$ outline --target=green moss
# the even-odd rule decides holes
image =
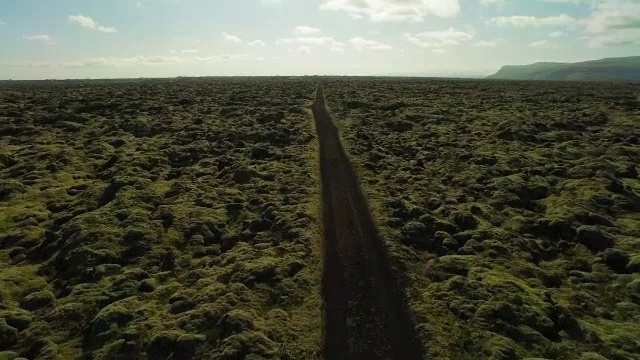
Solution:
[[[623,278],[635,269],[638,205],[637,168],[629,154],[640,150],[637,129],[631,125],[639,119],[630,108],[611,101],[619,97],[636,104],[634,89],[625,85],[583,85],[547,84],[541,87],[523,83],[492,83],[409,79],[330,79],[324,87],[325,95],[360,176],[382,234],[388,239],[389,252],[405,271],[410,285],[406,291],[425,350],[432,358],[481,359],[494,357],[515,358],[535,357],[565,359],[579,358],[583,352],[595,351],[601,343],[584,325],[596,319],[611,321],[613,316],[637,317],[637,309],[623,305],[636,298],[634,285]],[[630,358],[629,344],[621,342],[612,345],[607,357]],[[596,241],[588,241],[578,229],[586,225],[602,236]],[[623,267],[626,252],[632,265]],[[636,329],[627,329],[630,334],[638,334]]]
[[[0,110],[16,107],[22,110],[19,124],[15,118],[3,118],[0,131],[10,129],[17,136],[0,138],[0,176],[12,193],[0,202],[0,274],[0,299],[9,323],[21,327],[16,349],[34,359],[41,350],[62,358],[147,359],[146,347],[164,334],[180,334],[166,337],[181,358],[210,358],[212,353],[222,354],[221,319],[228,312],[266,313],[277,308],[289,316],[270,319],[256,317],[252,331],[263,335],[268,349],[284,347],[293,358],[310,358],[319,348],[321,339],[318,207],[318,176],[309,164],[317,158],[313,124],[308,108],[316,80],[209,79],[205,81],[94,82],[62,88],[33,84],[17,89],[0,88]],[[40,291],[51,291],[56,299],[26,314],[18,308],[26,296]],[[30,350],[31,343],[48,338],[56,347],[43,343]],[[246,171],[247,181],[232,181]],[[228,335],[243,340],[245,331]],[[50,101],[60,101],[60,107],[48,108]]]

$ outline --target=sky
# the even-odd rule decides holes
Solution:
[[[429,76],[479,76],[494,73],[503,65],[532,63],[542,61],[572,62],[609,57],[640,55],[640,0],[1,0],[0,8],[0,79],[126,78],[149,77],[257,75],[350,75],[417,74]]]

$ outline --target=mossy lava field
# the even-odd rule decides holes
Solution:
[[[513,359],[640,360],[640,84],[327,77],[274,77],[0,82],[0,360],[27,360],[340,359]]]

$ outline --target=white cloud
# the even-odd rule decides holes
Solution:
[[[97,27],[97,23],[90,17],[89,17],[82,15],[72,15],[68,17],[69,22],[74,23],[76,23],[82,27],[86,28],[93,29]]]
[[[590,34],[589,47],[620,46],[636,44],[640,44],[640,2],[628,0],[608,0],[597,5],[591,15],[586,21],[586,32]]]
[[[383,51],[392,50],[392,47],[390,45],[374,40],[368,40],[361,37],[354,37],[348,41],[359,51],[368,50],[381,50]]]
[[[7,24],[3,21],[1,20],[0,20],[0,26],[3,26]]]
[[[472,46],[477,47],[494,47],[498,46],[498,41],[496,40],[480,40],[473,43]]]
[[[297,37],[295,38],[286,38],[278,39],[275,43],[279,45],[284,44],[297,44],[309,46],[309,45],[328,46],[336,47],[343,46],[344,44],[335,40],[331,37]]]
[[[229,34],[225,32],[223,32],[222,35],[225,41],[235,43],[242,43],[242,40],[238,37],[234,35]]]
[[[564,36],[564,33],[560,31],[555,31],[551,33],[550,32],[549,37],[556,38]]]
[[[54,43],[54,39],[50,36],[46,34],[39,34],[35,35],[23,35],[24,40],[33,41],[44,42],[48,44],[49,45],[53,45]]]
[[[453,28],[449,28],[445,30],[435,31],[430,31],[417,34],[406,33],[402,35],[402,38],[415,45],[422,48],[436,48],[444,46],[457,45],[473,40],[476,35],[472,32],[468,32],[457,30]]]
[[[142,2],[139,1],[135,3],[136,7],[141,7],[142,6]]]
[[[182,61],[187,62],[191,61],[205,63],[215,63],[225,61],[239,60],[243,60],[247,59],[247,55],[216,55],[214,56],[198,57],[194,57],[190,59],[182,59]]]
[[[255,40],[248,43],[249,46],[259,46],[263,47],[267,45],[266,44],[264,41],[260,40]]]
[[[310,53],[312,52],[310,47],[308,46],[300,46],[298,49],[299,52]]]
[[[97,22],[90,17],[78,14],[79,15],[70,15],[67,20],[71,23],[75,23],[81,27],[93,30],[109,33],[116,33],[117,29],[113,27],[100,26]]]
[[[544,0],[545,2],[554,3],[560,3],[579,4],[593,4],[597,2],[598,1],[603,1],[601,0]]]
[[[0,65],[4,65],[16,67],[63,68],[91,68],[114,67],[151,66],[168,66],[177,64],[192,63],[216,63],[224,61],[246,60],[250,58],[245,55],[216,55],[212,56],[181,57],[171,56],[143,56],[121,57],[109,57],[93,58],[71,61],[54,62],[46,61],[33,61],[11,62],[0,63]]]
[[[489,6],[493,5],[497,6],[501,6],[505,4],[505,0],[480,0],[480,4],[483,6]]]
[[[530,46],[535,48],[539,48],[556,49],[561,47],[557,44],[545,39],[545,40],[536,41],[531,43]]]
[[[102,32],[111,33],[117,33],[117,29],[113,27],[110,27],[98,26],[97,30]]]
[[[168,65],[180,63],[184,60],[176,57],[154,56],[135,56],[133,57],[118,57],[92,58],[75,61],[55,62],[32,62],[32,61],[13,63],[7,63],[11,66],[22,67],[54,67],[77,68],[104,67],[137,66],[135,65]]]
[[[440,55],[448,53],[447,52],[447,51],[443,49],[433,49],[432,52]]]
[[[556,16],[543,17],[527,16],[505,16],[495,17],[488,21],[488,24],[504,27],[510,26],[515,27],[526,27],[530,26],[535,27],[550,25],[570,25],[578,22],[574,18],[565,14],[563,14]]]
[[[281,3],[281,0],[260,0],[261,3],[266,4],[270,4]]]
[[[320,29],[307,26],[296,26],[294,29],[294,33],[298,35],[312,35],[317,34],[321,32]]]
[[[366,17],[375,22],[380,21],[410,21],[419,22],[424,21],[425,17],[434,16],[444,18],[452,18],[457,16],[460,12],[459,0],[321,0],[320,8],[324,10],[345,11],[351,16],[355,18],[359,18]]]
[[[329,48],[330,51],[339,53],[343,53],[346,51],[343,48],[339,47],[333,47]]]
[[[180,51],[182,53],[199,53],[200,51],[196,49],[185,49]]]

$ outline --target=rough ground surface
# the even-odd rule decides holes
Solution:
[[[417,340],[403,294],[392,271],[386,250],[372,220],[366,199],[360,189],[356,175],[341,144],[338,131],[325,108],[322,87],[319,87],[313,109],[320,146],[324,240],[324,270],[323,279],[324,315],[324,349],[323,354],[326,359],[422,359],[422,350]]]
[[[415,79],[339,79],[328,80],[324,87],[328,103],[359,174],[380,229],[388,243],[392,258],[403,263],[410,283],[407,290],[418,333],[430,359],[511,359],[530,358],[565,359],[640,359],[640,181],[638,174],[640,159],[640,85]]]
[[[303,359],[316,357],[321,345],[318,189],[315,134],[309,108],[316,83],[306,79],[224,79],[10,83],[0,84],[0,360],[18,355],[31,359]]]

